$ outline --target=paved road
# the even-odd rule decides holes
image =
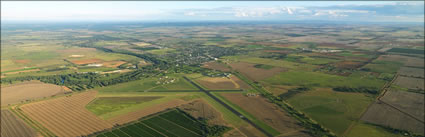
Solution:
[[[240,113],[222,101],[210,93],[210,91],[204,89],[186,77],[182,77],[186,80],[195,86],[201,91],[205,93],[210,97],[212,98],[219,103],[229,110],[233,113],[240,117],[240,118],[244,120],[262,132],[269,137],[273,137],[274,136],[270,134],[263,129],[261,128],[250,120],[248,119]]]

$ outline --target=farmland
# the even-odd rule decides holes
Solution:
[[[17,25],[2,31],[1,62],[2,112],[16,115],[1,115],[16,124],[10,125],[23,127],[22,136],[127,136],[212,136],[221,135],[225,137],[278,136],[340,136],[355,137],[364,136],[383,137],[423,135],[424,58],[423,51],[423,26],[404,24],[393,25],[365,24],[307,24],[248,22],[241,24],[237,22],[221,23],[210,22],[176,23],[151,23],[81,24],[49,26],[45,25]],[[8,128],[4,134],[18,134],[2,124],[2,128]]]
[[[288,100],[289,103],[309,116],[313,118],[313,119],[327,127],[337,134],[340,135],[344,133],[353,122],[355,122],[355,119],[359,119],[362,113],[373,100],[373,98],[368,97],[363,94],[359,93],[344,93],[332,91],[331,89],[322,88],[318,88],[311,91],[309,91],[295,95]]]
[[[267,101],[266,99],[259,96],[254,97],[246,96],[240,93],[220,93],[220,96],[222,96],[234,104],[240,106],[244,110],[260,120],[266,124],[270,126],[277,131],[282,135],[289,136],[310,136],[307,134],[303,133],[303,128],[299,126],[295,120],[290,117],[287,113],[279,109],[273,104]]]
[[[32,119],[40,123],[50,131],[59,136],[79,136],[86,135],[112,127],[113,125],[108,122],[97,117],[92,113],[86,110],[84,106],[94,99],[97,92],[95,91],[89,91],[81,93],[49,100],[27,104],[20,107],[23,113]]]
[[[184,113],[176,109],[165,112],[146,118],[140,119],[140,120],[119,128],[103,133],[96,135],[98,136],[105,137],[103,136],[110,137],[135,136],[142,136],[140,135],[147,136],[155,137],[162,136],[185,136],[198,137],[210,135],[214,135],[216,136],[222,134],[226,131],[230,129],[230,128],[222,126],[215,126],[213,128],[203,123]]]
[[[24,121],[20,119],[16,116],[11,111],[4,109],[2,109],[1,112],[1,136],[4,137],[36,137],[37,135],[36,131],[27,125]]]
[[[1,93],[1,104],[5,106],[8,105],[20,103],[33,100],[40,99],[57,95],[63,94],[67,92],[63,87],[51,84],[48,84],[37,81],[27,81],[29,82],[24,82],[10,85],[6,86],[2,86]]]

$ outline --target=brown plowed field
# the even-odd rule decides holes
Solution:
[[[134,121],[146,116],[162,111],[169,108],[173,108],[185,103],[187,103],[188,102],[179,99],[175,99],[164,103],[151,106],[147,108],[142,109],[137,111],[135,111],[122,115],[108,119],[109,122],[115,124],[120,124],[120,125]]]
[[[396,91],[389,91],[385,93],[385,94],[381,99],[381,101],[385,101],[384,102],[389,104],[404,112],[409,114],[420,120],[424,121],[424,105],[425,107],[424,98],[424,94],[414,93],[410,92]]]
[[[395,109],[383,103],[373,103],[364,114],[361,119],[361,120],[375,124],[392,127],[393,128],[407,130],[415,133],[424,135],[424,123],[414,119],[414,118],[410,117]]]
[[[94,63],[102,62],[104,60],[98,59],[84,59],[82,60],[71,60],[72,63],[79,65],[89,64]]]
[[[221,113],[216,110],[203,100],[195,100],[195,101],[179,106],[179,108],[188,113],[192,116],[196,118],[200,118],[201,117],[209,121],[207,122],[214,125],[227,125],[225,121],[223,119]]]
[[[297,132],[300,134],[305,134],[300,131],[304,129],[300,126],[299,126],[297,121],[295,120],[285,112],[283,111],[273,104],[269,102],[264,98],[260,96],[254,97],[247,97],[240,93],[220,93],[220,95],[226,98],[226,99],[239,106],[246,111],[273,128],[283,134]]]
[[[411,89],[419,89],[423,90],[425,89],[424,86],[424,79],[422,78],[418,78],[406,77],[400,76],[395,80],[395,84],[401,87]]]
[[[214,62],[207,62],[209,63],[204,63],[202,67],[211,69],[218,70],[226,72],[230,71],[230,67],[229,69],[226,65],[220,63]]]
[[[11,112],[8,110],[1,110],[1,137],[36,137],[37,135],[36,131],[27,125],[26,124],[26,123],[17,117]]]
[[[90,91],[82,93],[75,94],[71,96],[64,97],[23,105],[21,108],[22,111],[32,119],[40,123],[56,135],[62,137],[81,136],[90,134],[94,132],[103,130],[104,129],[111,128],[113,125],[104,120],[101,119],[92,113],[85,109],[85,105],[94,99],[97,93],[96,91]]]
[[[53,95],[55,95],[62,94],[66,92],[61,86],[54,85],[52,84],[48,84],[37,81],[31,81],[27,82],[24,82],[7,86],[5,87],[1,87],[1,102],[2,106],[6,106],[9,104],[14,104],[19,103],[22,101],[38,99],[45,97],[49,97]]]
[[[234,69],[240,72],[246,76],[250,79],[256,81],[260,81],[267,78],[271,77],[280,73],[281,72],[282,72],[286,70],[282,68],[276,67],[269,69],[263,69],[254,67],[255,64],[248,63],[242,62],[237,62],[235,63],[231,63],[230,66]]]
[[[106,67],[110,67],[115,68],[121,65],[127,63],[123,61],[108,61],[106,62],[102,62],[103,66]]]

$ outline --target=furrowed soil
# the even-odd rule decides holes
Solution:
[[[209,63],[204,63],[202,67],[211,69],[216,70],[218,70],[226,72],[230,71],[230,67],[229,69],[226,65],[216,62],[207,62]]]
[[[233,103],[239,106],[246,111],[281,133],[284,135],[285,134],[290,133],[294,133],[296,132],[301,134],[304,136],[309,136],[306,134],[300,132],[304,129],[300,126],[299,126],[297,121],[290,116],[290,115],[283,111],[273,104],[269,102],[264,98],[260,96],[250,97],[244,96],[243,94],[239,93],[221,93],[220,95],[224,97]]]
[[[410,89],[419,89],[423,90],[425,89],[424,86],[424,79],[422,78],[416,78],[408,77],[398,76],[400,77],[396,77],[398,78],[396,79],[394,84],[398,85],[398,86]]]
[[[85,110],[85,106],[96,97],[97,91],[88,91],[83,93],[75,94],[69,96],[57,98],[49,100],[32,103],[23,105],[20,109],[30,118],[38,122],[43,126],[53,133],[58,136],[68,137],[73,136],[83,136],[99,131],[113,127],[114,126],[110,123],[97,117],[97,116],[86,109]]]
[[[231,63],[230,66],[234,69],[240,72],[246,76],[250,79],[256,81],[260,81],[267,78],[271,77],[281,72],[285,71],[285,69],[279,67],[275,67],[270,69],[263,69],[254,67],[256,64],[247,63],[243,62],[238,62],[234,63]]]
[[[35,130],[30,127],[20,119],[16,116],[10,111],[5,109],[6,110],[1,110],[1,136],[4,137],[34,137],[38,136]]]
[[[401,129],[409,131],[418,134],[424,135],[424,123],[417,120],[411,117],[410,117],[403,113],[381,102],[376,103],[376,101],[374,104],[370,106],[366,112],[362,116],[361,120],[371,123],[390,127],[398,129]]]
[[[402,67],[399,71],[400,75],[410,77],[420,78],[424,78],[424,71],[425,71],[424,69],[416,68],[406,67]]]
[[[385,93],[385,95],[380,100],[391,105],[402,111],[411,115],[422,121],[424,121],[424,105],[425,107],[424,98],[424,94],[414,93],[410,92],[396,91],[389,91]]]
[[[127,63],[123,61],[108,61],[106,62],[102,62],[102,63],[104,67],[108,67],[115,68],[121,65]]]
[[[30,81],[28,82],[24,82],[3,87],[1,87],[1,102],[2,106],[5,106],[9,104],[15,104],[20,103],[23,101],[29,100],[40,99],[45,97],[49,97],[55,95],[63,94],[67,92],[68,92],[61,87],[56,85],[43,83],[38,81]]]
[[[222,125],[226,126],[227,125],[223,118],[221,113],[216,110],[203,100],[195,100],[195,101],[179,106],[179,108],[188,113],[195,118],[203,118],[207,120],[209,124],[216,125]]]

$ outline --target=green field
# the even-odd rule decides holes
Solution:
[[[155,92],[159,91],[176,90],[182,90],[180,91],[189,90],[197,90],[196,87],[195,87],[186,81],[179,75],[171,75],[168,77],[172,77],[177,79],[172,83],[164,84],[158,84],[159,77],[152,77],[143,79],[115,85],[105,87],[95,88],[100,92]]]
[[[198,120],[183,112],[179,110],[172,110],[150,117],[141,119],[140,121],[137,121],[119,128],[114,129],[110,131],[105,132],[96,136],[105,137],[128,137],[132,136],[161,137],[169,136],[172,137],[184,137],[188,136],[192,137],[215,136],[219,136],[231,129],[232,128],[221,126],[214,126],[208,125],[204,122]]]
[[[363,67],[364,68],[371,69],[369,70],[373,72],[384,73],[396,73],[403,65],[403,63],[394,61],[375,61]]]
[[[297,109],[303,112],[325,127],[328,128],[338,135],[342,135],[352,123],[358,120],[363,112],[371,102],[373,102],[374,98],[366,96],[365,94],[357,93],[349,93],[335,92],[330,89],[317,88],[311,91],[304,92],[296,95],[287,100],[289,103]]]
[[[380,127],[364,123],[359,122],[351,128],[351,130],[345,135],[348,137],[359,137],[363,136],[374,137],[402,137],[405,135],[395,134]]]
[[[102,115],[108,113],[117,111],[134,106],[143,103],[151,101],[162,98],[162,96],[142,96],[140,97],[101,97],[97,98],[85,107],[87,108],[87,109],[97,115]]]
[[[371,87],[379,89],[384,85],[385,81],[373,77],[358,75],[353,74],[347,77],[322,73],[318,72],[300,71],[286,71],[288,72],[283,72],[277,75],[270,78],[264,80],[264,82],[269,83],[275,85],[282,85],[299,86],[303,85],[303,86],[326,87],[336,87],[340,86],[353,87]]]
[[[424,51],[424,50],[413,49],[399,48],[393,48],[387,51],[388,52],[392,52],[401,53],[416,54],[425,54]]]

